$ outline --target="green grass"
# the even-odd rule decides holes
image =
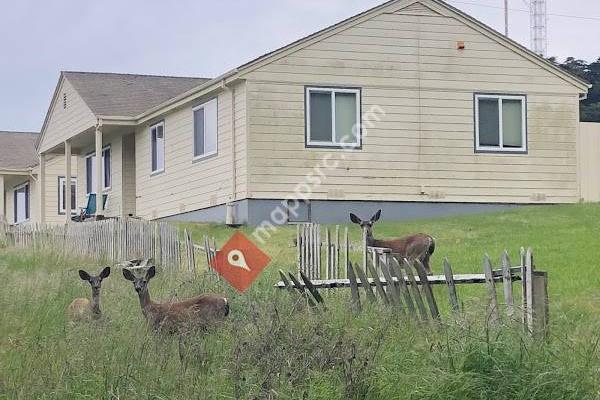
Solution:
[[[102,287],[104,317],[99,321],[67,325],[64,311],[74,297],[89,297],[89,286],[78,278],[77,271],[79,265],[96,274],[101,264],[26,251],[0,249],[0,399],[263,399],[338,399],[357,398],[380,399],[600,399],[600,274],[600,205],[526,207],[500,213],[394,223],[379,222],[375,228],[375,236],[390,237],[421,231],[438,239],[432,268],[440,274],[442,258],[447,255],[456,272],[481,272],[481,260],[486,251],[498,262],[501,251],[507,249],[516,263],[519,246],[533,246],[537,267],[549,273],[550,312],[550,334],[546,341],[535,341],[522,334],[520,328],[505,319],[499,327],[486,324],[483,286],[458,287],[466,313],[456,321],[449,316],[444,288],[436,288],[437,301],[444,306],[442,328],[405,321],[379,305],[370,305],[358,316],[349,311],[348,291],[325,293],[328,309],[318,314],[296,303],[288,293],[275,291],[271,286],[277,279],[277,269],[293,270],[296,250],[290,246],[296,230],[284,226],[262,246],[273,261],[246,294],[238,295],[223,282],[214,282],[206,276],[195,279],[185,273],[161,273],[149,284],[153,299],[181,298],[208,291],[224,292],[231,299],[232,315],[223,325],[186,339],[184,360],[180,360],[177,337],[155,335],[146,328],[134,290],[116,268]],[[204,233],[215,237],[221,246],[234,231],[217,225],[186,225],[198,242]],[[352,242],[361,240],[358,226],[350,227]]]

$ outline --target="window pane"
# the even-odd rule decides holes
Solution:
[[[152,159],[151,164],[152,162],[151,168],[152,172],[157,170],[157,153],[156,155],[157,147],[157,143],[156,145],[157,137],[156,138],[157,133],[156,128],[151,128],[151,153]]]
[[[163,170],[164,168],[164,125],[160,125],[156,127],[155,144],[155,170]]]
[[[60,195],[59,193],[60,201],[60,206],[59,208],[62,213],[64,211],[66,207],[65,192],[65,187],[64,182],[65,184],[65,180],[64,178],[60,178]]]
[[[484,146],[499,146],[499,110],[498,99],[494,99],[480,98],[478,103],[479,109],[479,145]]]
[[[204,133],[204,107],[194,111],[194,156],[199,156],[205,154]]]
[[[205,154],[215,152],[217,149],[217,100],[215,99],[207,103],[204,108],[205,124],[205,136],[204,140],[205,148]]]
[[[76,181],[73,181],[71,187],[71,208],[72,210],[76,210],[76,185],[77,187]]]
[[[27,194],[28,190],[27,185],[16,190],[15,191],[15,203],[14,201],[15,209],[15,221],[16,223],[25,221],[28,216],[28,212],[27,208],[28,204]]]
[[[503,130],[503,143],[504,147],[509,147],[520,148],[522,145],[522,100],[504,99],[502,102]]]
[[[110,148],[107,148],[107,149],[103,151],[103,174],[104,180],[103,184],[104,184],[103,188],[107,188],[111,186],[111,155]]]
[[[335,122],[336,130],[335,141],[338,143],[357,143],[357,130],[359,127],[357,126],[356,103],[356,93],[335,93],[335,115],[336,113]]]
[[[332,118],[331,93],[325,92],[311,91],[310,94],[309,104],[310,112],[310,140],[315,141],[332,142]]]
[[[96,187],[97,176],[96,175],[96,169],[95,156],[91,156],[86,159],[86,179],[87,193],[95,193]]]

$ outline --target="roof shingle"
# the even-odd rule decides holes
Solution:
[[[26,169],[34,166],[38,164],[38,158],[35,147],[36,142],[39,136],[39,133],[27,132],[0,131],[0,169]]]
[[[143,75],[111,73],[82,72],[64,71],[64,76],[72,85],[95,115],[127,117],[134,117],[209,80],[208,78],[175,77],[165,76]]]

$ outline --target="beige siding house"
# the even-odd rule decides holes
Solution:
[[[133,215],[149,219],[171,219],[259,224],[266,219],[276,223],[306,220],[329,222],[345,220],[349,209],[367,214],[379,206],[389,219],[488,209],[519,204],[574,203],[583,198],[578,155],[579,101],[587,92],[588,84],[567,73],[513,41],[440,0],[393,0],[265,55],[213,79],[73,72],[62,72],[39,142],[41,182],[51,179],[51,156],[60,155],[63,160],[77,159],[69,167],[65,162],[62,176],[77,175],[77,206],[85,206],[88,193],[108,193],[107,209],[98,211],[107,216]],[[48,191],[39,193],[41,204],[49,202]],[[48,208],[39,219],[50,222]]]

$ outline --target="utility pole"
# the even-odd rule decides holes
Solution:
[[[504,8],[505,26],[505,36],[509,37],[509,19],[508,0],[504,0]]]

